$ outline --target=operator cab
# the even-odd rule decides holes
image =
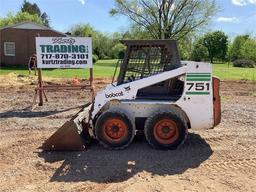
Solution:
[[[127,46],[123,60],[120,61],[120,73],[117,80],[117,85],[127,83],[141,79],[178,68],[182,66],[179,55],[177,46],[176,41],[172,40],[124,40],[120,42]],[[184,87],[184,80],[183,76],[179,76],[153,85],[139,90],[138,91],[136,99],[140,99],[176,101],[181,97]]]

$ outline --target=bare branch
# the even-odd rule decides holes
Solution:
[[[115,0],[116,2],[115,8],[111,12],[113,15],[118,14],[126,16],[139,27],[143,27],[145,29],[155,38],[174,38],[178,39],[186,34],[194,31],[207,24],[211,18],[215,13],[217,9],[216,7],[215,0]]]

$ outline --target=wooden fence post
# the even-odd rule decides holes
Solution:
[[[39,93],[39,106],[42,106],[43,104],[43,96],[42,81],[42,72],[40,68],[38,70],[38,79],[39,91],[38,89]]]

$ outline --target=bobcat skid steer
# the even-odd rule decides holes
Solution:
[[[129,40],[121,42],[127,46],[124,58],[120,64],[120,71],[116,82],[113,82],[97,93],[94,101],[82,110],[69,121],[64,124],[55,134],[45,141],[42,148],[46,150],[83,150],[91,138],[95,138],[105,147],[109,149],[122,149],[128,146],[132,141],[136,134],[143,132],[149,144],[153,147],[159,149],[175,149],[184,143],[188,133],[188,129],[207,129],[212,128],[220,123],[221,115],[219,89],[220,82],[218,78],[212,76],[212,66],[208,63],[190,62],[181,62],[175,41],[169,40]]]

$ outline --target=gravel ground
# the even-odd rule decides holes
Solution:
[[[55,131],[85,103],[88,97],[87,93],[72,91],[73,92],[47,93],[50,102],[32,112],[30,110],[31,101],[33,96],[33,85],[4,86],[0,87],[0,168],[0,191],[89,191],[93,192],[100,191],[109,191],[113,192],[120,191],[202,191],[256,191],[256,126],[256,104],[255,83],[247,82],[222,82],[221,86],[222,104],[222,123],[214,129],[198,131],[190,131],[188,138],[183,147],[174,151],[164,151],[154,150],[150,148],[143,137],[137,138],[127,149],[119,151],[109,151],[102,148],[96,141],[86,150],[82,152],[53,152],[43,153],[38,149],[46,138],[47,138]],[[107,80],[101,79],[96,81],[97,88],[101,87]]]

